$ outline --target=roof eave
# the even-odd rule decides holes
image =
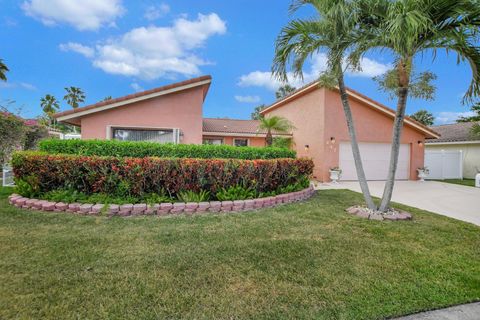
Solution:
[[[319,83],[320,82],[316,81],[302,88],[290,95],[282,99],[277,101],[271,105],[260,112],[260,114],[264,115],[269,112],[280,107],[288,102],[296,99],[301,96],[314,90],[319,87]],[[389,108],[380,104],[373,100],[351,89],[347,89],[347,94],[352,97],[363,102],[388,115],[395,118],[395,112]],[[417,130],[423,132],[426,136],[426,138],[440,138],[440,135],[436,132],[422,125],[416,121],[407,117],[404,120],[404,122]],[[335,89],[339,90],[337,86]]]
[[[211,78],[209,78],[196,82],[190,83],[176,87],[171,88],[145,95],[134,97],[128,99],[105,104],[97,107],[91,108],[88,106],[81,108],[82,110],[79,111],[75,110],[72,112],[61,112],[54,115],[54,118],[61,122],[65,122],[69,123],[68,119],[69,120],[82,117],[86,115],[107,110],[121,106],[158,97],[161,96],[181,91],[190,89],[201,86],[204,86],[203,100],[205,100],[207,94],[212,80]],[[117,99],[112,99],[114,101]]]

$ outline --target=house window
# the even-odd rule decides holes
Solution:
[[[135,129],[119,128],[115,128],[112,133],[113,139],[124,141],[145,141],[163,143],[177,143],[177,135],[176,130],[172,129]]]
[[[207,138],[203,140],[203,144],[212,145],[222,145],[223,143],[223,139],[219,138]]]
[[[249,139],[243,138],[235,138],[233,142],[235,144],[233,145],[239,147],[248,146],[249,144]]]

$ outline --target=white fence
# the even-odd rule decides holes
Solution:
[[[2,184],[4,187],[7,186],[13,186],[15,185],[13,177],[13,172],[11,167],[7,165],[5,165],[3,166],[2,179]]]
[[[430,171],[428,179],[463,179],[463,151],[441,151],[425,151],[425,165]]]

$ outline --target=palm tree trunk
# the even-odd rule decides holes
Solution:
[[[386,212],[389,208],[393,192],[395,181],[395,176],[397,168],[400,145],[400,140],[402,132],[408,94],[409,81],[410,73],[407,69],[411,60],[410,59],[406,61],[402,59],[397,66],[398,71],[399,83],[397,108],[393,128],[393,136],[392,141],[390,161],[388,175],[383,194],[379,210],[382,212]]]
[[[351,142],[352,149],[358,180],[366,203],[368,208],[372,210],[376,210],[377,208],[371,196],[363,167],[362,161],[359,148],[352,114],[348,99],[343,77],[343,72],[338,77],[338,82],[341,99],[346,119],[349,134]]]
[[[272,134],[270,130],[268,130],[266,136],[266,143],[268,147],[272,145],[273,141],[273,139]]]

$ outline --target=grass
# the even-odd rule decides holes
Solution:
[[[378,319],[480,300],[480,230],[476,226],[401,205],[414,214],[415,221],[395,222],[370,221],[345,214],[344,208],[362,201],[359,194],[344,190],[324,190],[308,201],[250,213],[166,218],[147,217],[121,218],[89,217],[61,214],[26,211],[10,207],[7,202],[8,189],[0,190],[0,318],[85,319],[223,318],[292,319]]]
[[[448,183],[461,185],[475,187],[475,180],[473,179],[447,179],[443,180],[434,180],[436,181]]]

